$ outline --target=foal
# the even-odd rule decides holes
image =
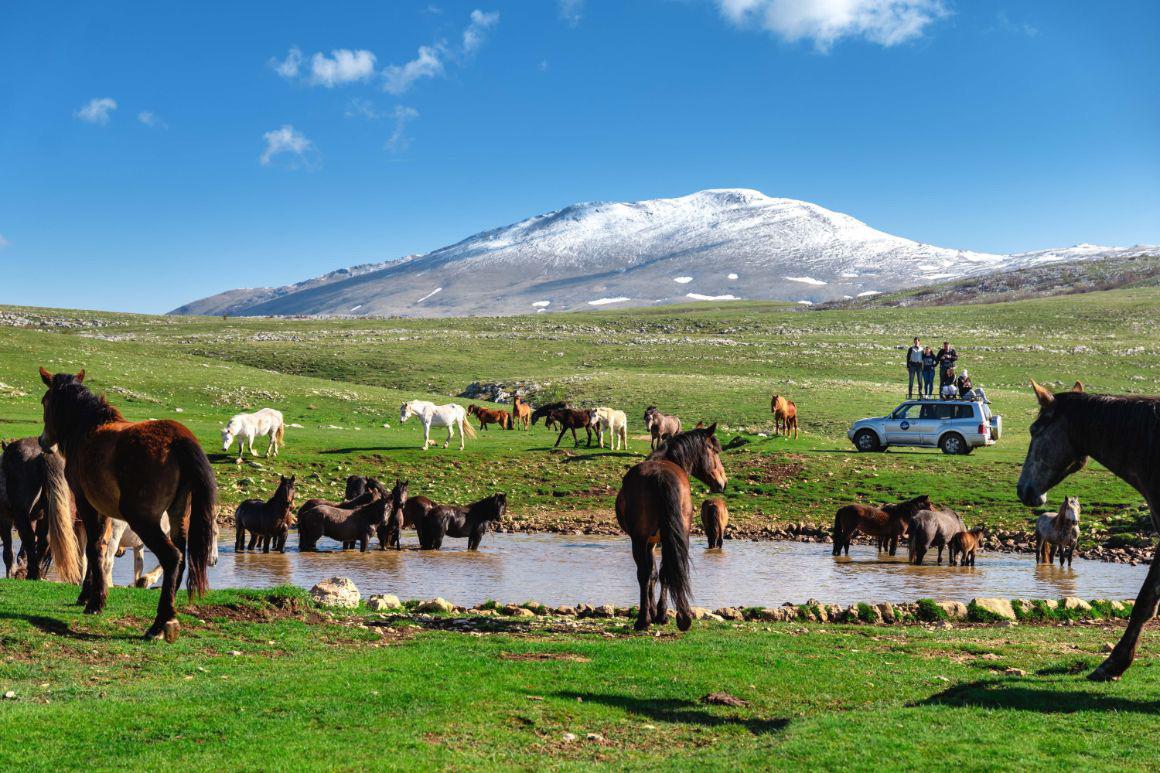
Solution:
[[[709,549],[722,549],[725,531],[729,519],[727,506],[723,498],[718,497],[705,500],[701,507],[701,523],[707,539]]]
[[[956,566],[956,557],[960,555],[959,566],[975,566],[976,549],[981,545],[984,533],[984,527],[980,526],[968,531],[960,531],[953,536],[949,543],[949,566]]]
[[[498,424],[501,428],[510,430],[512,427],[512,421],[511,416],[508,411],[500,409],[488,409],[478,405],[472,404],[467,409],[468,414],[475,416],[479,420],[481,430],[486,430],[489,424]]]
[[[284,553],[288,531],[293,522],[293,505],[295,494],[295,476],[281,476],[279,485],[274,494],[269,500],[247,499],[238,506],[235,512],[236,533],[235,552],[240,553],[247,549],[245,545],[245,534],[247,530],[252,534],[248,549],[253,550],[257,541],[262,539],[262,552],[268,554],[272,540],[276,550]]]

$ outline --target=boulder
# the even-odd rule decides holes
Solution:
[[[512,604],[508,604],[503,607],[501,611],[503,615],[514,617],[532,617],[536,614],[531,610],[524,607]]]
[[[1064,598],[1061,603],[1061,608],[1068,610],[1090,611],[1092,608],[1090,603],[1078,597],[1070,596]]]
[[[890,624],[894,623],[896,620],[893,607],[888,603],[881,603],[876,606],[881,621]]]
[[[968,612],[967,606],[961,602],[948,600],[944,601],[937,601],[936,605],[940,607],[947,615],[950,619],[966,619]],[[1012,610],[1012,616],[1014,615]]]
[[[604,618],[613,618],[616,614],[616,610],[614,606],[607,604],[594,607],[591,613],[593,617]]]
[[[360,601],[360,594],[355,584],[351,579],[343,577],[333,577],[315,584],[310,592],[313,599],[319,605],[329,607],[354,608],[358,606]]]
[[[430,613],[451,613],[454,609],[454,605],[440,597],[421,602],[416,608],[417,612]]]
[[[1005,620],[1012,621],[1016,618],[1011,602],[1007,599],[997,598],[976,598],[971,602],[981,609]]]
[[[740,621],[744,621],[744,614],[740,609],[732,607],[723,607],[715,611],[717,615],[725,620]]]
[[[366,599],[366,606],[373,611],[385,611],[399,609],[403,606],[401,602],[397,596],[390,594],[373,594]]]

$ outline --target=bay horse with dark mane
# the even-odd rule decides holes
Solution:
[[[156,617],[144,637],[176,639],[179,629],[175,607],[176,591],[187,568],[189,597],[203,593],[208,587],[207,570],[214,544],[216,483],[210,463],[194,435],[183,425],[172,420],[128,421],[104,397],[94,394],[83,384],[85,373],[53,375],[40,367],[41,378],[48,389],[43,398],[44,429],[38,441],[46,454],[60,453],[65,461],[65,475],[86,533],[87,572],[78,603],[83,603],[87,614],[101,613],[106,605],[107,583],[103,568],[108,547],[107,519],[125,520],[162,564],[163,576]],[[169,513],[170,533],[162,528],[162,515]]]
[[[592,412],[587,410],[567,408],[556,408],[547,413],[546,426],[554,429],[555,424],[560,424],[560,432],[553,447],[558,447],[565,433],[571,429],[575,448],[580,445],[576,431],[578,429],[584,429],[587,434],[587,446],[591,448],[593,440],[593,423]]]
[[[262,553],[268,553],[272,542],[275,549],[284,553],[288,531],[294,520],[293,510],[295,493],[295,476],[280,476],[280,483],[270,500],[252,499],[244,500],[235,511],[236,536],[235,551],[240,553],[246,550],[245,539],[246,530],[252,535],[247,549],[252,550],[260,539]]]
[[[476,417],[479,421],[481,430],[486,430],[489,424],[498,424],[502,429],[509,430],[512,428],[512,420],[509,412],[502,409],[490,409],[474,404],[467,407],[467,413]]]
[[[530,421],[533,426],[538,422],[540,418],[547,418],[553,410],[564,409],[571,409],[571,404],[565,401],[557,401],[542,406],[534,410],[531,414]]]
[[[896,555],[899,539],[906,536],[909,519],[920,511],[933,509],[933,505],[927,494],[898,503],[885,504],[881,507],[856,503],[844,506],[836,512],[832,536],[833,542],[832,555],[839,556],[844,552],[848,556],[851,539],[859,532],[879,538],[879,550],[888,547],[890,556]]]
[[[677,625],[682,632],[691,626],[690,595],[689,535],[694,510],[690,494],[689,474],[703,481],[714,494],[724,492],[727,479],[720,460],[721,446],[715,435],[716,423],[707,428],[691,430],[674,436],[644,461],[630,468],[623,480],[615,505],[619,526],[630,536],[640,592],[639,612],[635,625],[636,630],[646,630],[652,622],[665,622],[667,594],[677,611]],[[661,545],[661,560],[659,570],[655,565],[655,545]],[[659,579],[659,593],[653,594]]]
[[[41,450],[37,438],[30,437],[4,444],[0,457],[0,541],[3,545],[5,576],[13,576],[12,529],[16,528],[21,540],[20,558],[24,559],[24,576],[33,580],[40,579],[52,559],[56,558],[58,577],[67,582],[79,583],[81,572],[77,539],[73,528],[75,510],[64,472],[64,462],[59,456],[47,455]]]
[[[1139,396],[1113,396],[1085,393],[1082,383],[1077,381],[1072,391],[1055,394],[1031,381],[1039,406],[1039,415],[1030,428],[1031,441],[1017,485],[1018,500],[1030,507],[1040,507],[1047,501],[1047,493],[1064,479],[1084,467],[1090,456],[1142,494],[1149,507],[1154,530],[1160,531],[1160,398]],[[1119,678],[1134,660],[1141,633],[1146,624],[1155,617],[1160,596],[1160,550],[1158,546],[1143,584],[1137,595],[1126,630],[1105,661],[1089,675],[1090,679],[1101,681]]]

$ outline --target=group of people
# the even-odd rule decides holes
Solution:
[[[912,346],[907,349],[906,360],[908,375],[908,398],[933,398],[935,370],[939,373],[939,396],[943,399],[983,399],[981,391],[975,388],[966,369],[956,373],[957,351],[948,341],[944,341],[936,353],[930,346],[923,346],[919,337],[914,337]]]

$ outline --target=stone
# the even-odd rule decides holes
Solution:
[[[1004,674],[1016,676],[1025,676],[1027,672],[1025,670],[1013,667],[1009,667],[1004,670]]]
[[[561,616],[576,616],[576,608],[569,606],[559,606],[554,609],[554,614]]]
[[[1100,650],[1102,653],[1109,654],[1114,650],[1115,645],[1110,642],[1105,642],[1102,646]]]
[[[1063,599],[1061,605],[1063,609],[1071,610],[1090,611],[1092,608],[1090,603],[1080,598],[1072,596],[1070,596]]]
[[[967,605],[957,601],[945,600],[947,601],[937,601],[936,603],[951,619],[966,619],[968,612]]]
[[[1015,621],[1015,614],[1011,603],[1008,599],[996,598],[977,598],[972,600],[972,603],[983,610],[1008,621]]]
[[[317,604],[327,607],[354,608],[358,606],[361,597],[356,585],[351,579],[344,577],[333,577],[315,584],[309,593]]]
[[[509,604],[503,607],[501,611],[503,615],[514,617],[531,617],[535,616],[535,613],[525,607]]]
[[[398,609],[402,608],[403,605],[397,596],[390,594],[373,594],[366,599],[366,606],[373,611],[384,611]]]
[[[884,622],[890,624],[894,623],[896,619],[893,607],[888,603],[881,603],[875,606],[883,623]]]
[[[578,737],[574,734],[570,732],[566,732],[561,736],[561,740],[566,743],[571,743],[576,741]]]
[[[726,620],[740,621],[744,620],[744,614],[740,609],[732,607],[724,607],[717,609],[715,614]]]
[[[614,606],[607,604],[594,607],[592,611],[592,617],[609,618],[616,616],[616,610]]]
[[[1110,602],[1111,609],[1117,612],[1122,612],[1127,608],[1123,603],[1119,601],[1114,600]]]
[[[454,609],[454,605],[440,597],[421,602],[416,608],[417,612],[432,613],[451,613]]]

